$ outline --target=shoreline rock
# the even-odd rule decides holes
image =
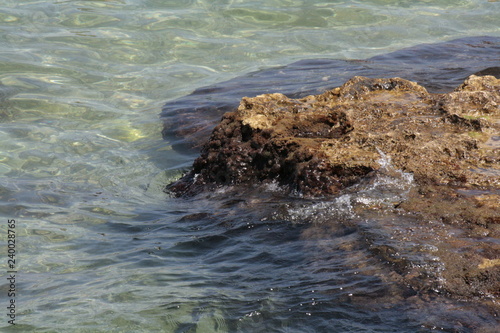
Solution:
[[[405,195],[387,207],[367,207],[376,210],[378,215],[389,214],[415,218],[415,227],[425,230],[424,234],[432,235],[431,245],[436,248],[429,255],[438,256],[443,269],[436,270],[413,262],[391,246],[369,246],[369,251],[392,269],[390,280],[418,295],[438,294],[461,300],[474,300],[487,305],[495,318],[500,312],[496,300],[500,295],[500,187],[500,78],[472,75],[451,93],[432,94],[416,83],[399,78],[377,79],[354,77],[343,85],[322,94],[293,99],[278,93],[243,98],[237,110],[225,114],[196,160],[191,171],[179,180],[167,186],[166,190],[176,196],[192,196],[226,186],[245,189],[261,184],[279,184],[291,194],[299,194],[305,198],[334,198],[356,190],[358,185],[377,181],[377,177],[391,170],[411,175],[413,184],[405,189]],[[446,225],[441,231],[434,230],[429,221]],[[334,217],[331,223],[339,224]]]
[[[472,75],[453,92],[445,94],[431,94],[423,87],[413,82],[398,78],[382,79],[354,77],[343,85],[319,95],[312,95],[297,100],[278,93],[243,98],[236,112],[226,113],[193,165],[193,170],[178,181],[168,186],[168,190],[178,196],[191,195],[223,185],[238,185],[275,182],[307,197],[333,195],[371,175],[379,168],[380,151],[390,156],[394,167],[413,174],[418,184],[444,185],[468,188],[500,188],[500,155],[496,141],[500,132],[500,80],[492,76],[479,76]],[[494,148],[487,148],[487,142],[494,142]]]

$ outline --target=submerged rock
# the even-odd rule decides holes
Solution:
[[[252,187],[256,196],[262,188],[258,184],[274,187],[277,183],[283,192],[308,198],[322,198],[316,206],[325,207],[326,213],[313,209],[305,213],[325,220],[314,224],[304,236],[309,239],[316,234],[324,241],[325,230],[340,225],[360,230],[359,246],[392,271],[379,276],[401,289],[400,296],[421,304],[424,310],[435,295],[482,303],[493,318],[500,316],[497,300],[500,295],[500,149],[500,78],[472,75],[451,93],[431,93],[416,83],[399,78],[377,79],[355,76],[340,87],[315,95],[294,99],[278,93],[243,98],[237,110],[225,114],[194,163],[191,171],[179,180],[167,186],[167,190],[177,196],[190,196],[228,186],[234,187],[232,193],[248,193]],[[366,221],[381,221],[373,231],[366,232]],[[288,209],[288,220],[293,221],[293,210]],[[346,206],[345,217],[338,210]]]
[[[492,76],[478,76],[472,75],[453,92],[444,94],[431,94],[423,87],[413,82],[398,78],[378,79],[354,77],[341,86],[319,95],[312,95],[297,100],[278,93],[243,98],[237,110],[225,114],[220,123],[214,130],[200,157],[195,160],[192,171],[180,180],[168,186],[168,190],[177,195],[191,195],[223,185],[240,185],[271,182],[276,182],[294,192],[309,197],[331,195],[372,176],[381,166],[379,162],[382,152],[390,157],[396,168],[413,174],[418,185],[450,185],[468,188],[500,188],[499,150],[495,142],[500,131],[500,80]]]
[[[305,220],[313,221],[302,236],[308,240],[318,238],[318,243],[339,246],[347,258],[353,253],[354,271],[368,264],[359,260],[360,251],[370,260],[380,261],[383,273],[373,273],[390,286],[390,298],[404,298],[420,310],[426,310],[435,299],[453,299],[474,308],[482,307],[479,317],[492,318],[494,328],[500,312],[498,301],[500,294],[500,102],[500,79],[487,74],[496,73],[497,69],[490,68],[477,75],[472,75],[450,93],[429,93],[422,85],[399,78],[377,79],[355,76],[341,86],[323,93],[295,99],[276,93],[243,98],[237,109],[224,115],[196,160],[191,171],[179,180],[167,186],[167,190],[175,196],[189,196],[215,191],[231,202],[248,202],[251,210],[265,210],[258,202],[269,193],[262,193],[262,188],[279,188],[283,204],[269,205],[277,211],[256,220],[263,221],[276,216],[292,223]],[[342,228],[360,233],[348,242],[325,242],[325,235],[336,238]],[[303,196],[296,210],[287,198],[288,194]],[[370,297],[359,295],[360,302],[368,302]]]

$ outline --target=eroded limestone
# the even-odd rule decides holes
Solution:
[[[398,251],[386,246],[370,246],[371,253],[393,267],[391,278],[419,294],[438,292],[461,299],[496,299],[500,294],[500,248],[497,243],[500,238],[500,80],[492,76],[472,76],[452,92],[443,94],[431,94],[417,84],[400,78],[380,79],[354,77],[343,85],[322,94],[293,99],[278,93],[243,98],[237,110],[225,114],[206,144],[201,155],[194,163],[192,171],[167,188],[176,196],[188,196],[227,185],[250,188],[256,184],[277,183],[290,192],[311,198],[336,196],[355,191],[359,184],[368,183],[389,170],[383,164],[390,160],[390,169],[412,175],[415,185],[408,188],[404,199],[393,203],[393,213],[412,217],[433,238],[431,242],[436,248],[435,252],[444,268],[434,275],[424,266],[420,267],[406,258],[394,254]],[[454,230],[457,237],[433,230],[426,221],[441,223]],[[492,308],[499,308],[492,302]]]
[[[306,196],[319,196],[335,194],[367,177],[379,168],[380,150],[390,156],[396,168],[412,173],[420,184],[437,184],[470,187],[499,187],[499,149],[481,149],[484,143],[500,132],[500,81],[492,76],[479,77],[472,75],[453,92],[446,94],[429,94],[424,87],[400,78],[380,79],[354,77],[342,86],[321,94],[293,100],[279,93],[243,98],[237,110],[225,114],[187,176],[168,187],[176,195],[192,194],[221,185],[251,184],[274,181]]]

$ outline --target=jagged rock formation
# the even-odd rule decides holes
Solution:
[[[390,156],[396,168],[412,173],[419,184],[442,184],[466,187],[500,187],[499,151],[496,142],[500,128],[500,81],[492,76],[479,77],[472,75],[453,92],[445,94],[429,94],[424,87],[400,78],[380,79],[354,77],[342,86],[321,94],[298,99],[291,99],[279,93],[262,95],[252,98],[243,98],[236,112],[227,112],[213,132],[200,157],[194,162],[193,170],[179,181],[169,186],[169,190],[178,195],[192,194],[221,185],[251,184],[274,181],[306,196],[319,196],[335,194],[369,176],[381,166],[377,163],[381,151]]]
[[[402,201],[393,204],[394,213],[413,217],[422,228],[430,228],[425,221],[437,221],[453,228],[460,238],[438,233],[431,242],[436,247],[435,252],[444,268],[435,277],[427,268],[412,264],[411,260],[399,257],[397,249],[387,246],[371,246],[369,251],[395,269],[390,278],[418,294],[439,293],[460,299],[482,299],[489,303],[494,314],[498,315],[498,306],[494,300],[500,296],[500,249],[498,242],[500,233],[500,80],[492,76],[471,76],[451,93],[431,94],[423,87],[413,82],[398,78],[380,79],[354,77],[343,85],[319,95],[312,95],[297,100],[278,93],[243,98],[237,110],[224,115],[188,174],[168,186],[167,190],[177,196],[190,196],[226,185],[248,187],[258,184],[278,183],[292,193],[310,197],[329,197],[356,190],[356,184],[365,183],[387,171],[383,163],[389,158],[393,168],[412,175],[415,184]]]

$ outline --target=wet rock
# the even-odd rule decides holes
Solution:
[[[432,251],[428,254],[439,258],[435,263],[419,264],[411,254],[405,255],[403,240],[391,239],[391,244],[373,241],[367,248],[372,255],[388,265],[392,271],[387,278],[409,289],[403,294],[416,295],[438,294],[463,300],[482,299],[496,316],[500,310],[494,300],[500,296],[500,248],[497,243],[500,238],[500,80],[492,76],[471,75],[451,93],[432,94],[416,83],[399,78],[377,79],[354,77],[341,86],[321,94],[294,99],[278,93],[243,98],[237,110],[225,114],[186,176],[166,187],[175,196],[189,196],[227,186],[249,189],[258,184],[278,184],[287,193],[309,198],[342,198],[383,178],[400,179],[403,175],[411,175],[411,186],[405,186],[404,193],[392,204],[392,214],[414,220],[414,224],[428,239],[415,239],[409,243],[427,242]],[[376,205],[354,214],[359,217],[374,209],[381,215],[384,208]],[[432,224],[447,226],[441,230],[432,230]],[[366,234],[362,239],[366,242],[369,238]]]
[[[400,78],[376,79],[354,77],[343,85],[319,95],[312,95],[297,100],[278,93],[243,98],[236,112],[227,112],[215,129],[189,174],[169,186],[168,190],[177,195],[190,195],[222,185],[239,185],[274,182],[287,187],[290,191],[306,196],[320,196],[336,194],[344,189],[372,176],[381,166],[379,161],[382,154],[387,154],[396,168],[413,174],[418,184],[444,185],[468,188],[500,188],[499,147],[487,148],[482,146],[500,132],[500,80],[492,76],[478,76],[472,75],[453,92],[445,94],[430,94],[420,85]]]

